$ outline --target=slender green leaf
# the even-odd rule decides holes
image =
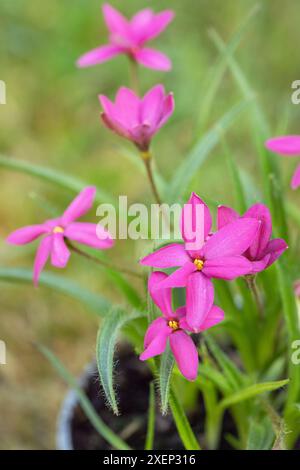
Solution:
[[[289,379],[278,381],[272,382],[268,382],[257,384],[252,385],[239,390],[236,392],[226,397],[218,403],[218,407],[220,411],[225,409],[231,406],[244,401],[252,398],[263,393],[273,391],[283,387],[289,383]]]
[[[199,443],[196,438],[194,433],[187,418],[183,408],[174,391],[171,388],[169,402],[170,400],[170,405],[174,420],[180,437],[184,445],[186,450],[201,450]]]
[[[270,129],[266,118],[256,99],[252,101],[251,111],[252,123],[254,134],[262,172],[263,182],[263,186],[267,202],[272,214],[275,234],[288,239],[287,223],[286,218],[281,191],[280,175],[278,169],[276,158],[268,152],[264,145],[265,140],[270,137]],[[255,94],[242,70],[230,51],[227,51],[227,61],[234,77],[243,94],[245,99],[251,99]],[[222,39],[215,30],[211,30],[210,35],[219,52],[226,52],[226,45]]]
[[[206,332],[204,336],[210,350],[221,368],[233,390],[239,389],[245,382],[245,377],[242,373],[229,357],[225,355],[225,354],[219,347],[214,339],[208,334]]]
[[[300,227],[300,211],[298,205],[296,205],[292,202],[290,200],[287,204],[287,211],[289,216],[293,219],[296,224]]]
[[[143,302],[140,296],[137,291],[132,285],[131,283],[127,281],[125,277],[119,272],[110,268],[106,268],[107,274],[116,286],[125,297],[131,306],[135,308],[141,308]]]
[[[227,162],[233,184],[234,193],[236,205],[239,213],[244,213],[247,209],[247,204],[243,186],[237,164],[234,162],[230,151],[226,145],[226,150],[225,148]]]
[[[2,155],[0,155],[0,167],[29,175],[57,185],[72,192],[77,193],[81,191],[84,187],[89,186],[89,184],[77,178],[47,167],[38,165],[25,161],[16,159]],[[97,188],[96,201],[101,202],[114,203],[115,201],[113,197],[101,189]]]
[[[203,129],[206,123],[220,85],[227,66],[227,55],[231,55],[235,52],[248,29],[252,21],[255,17],[262,6],[257,3],[251,10],[243,21],[234,35],[226,46],[225,50],[221,52],[219,57],[216,63],[210,72],[208,78],[204,96],[200,96],[202,101],[200,106],[201,112],[199,118],[201,124],[200,129]]]
[[[159,385],[161,404],[161,408],[162,414],[166,414],[168,410],[169,397],[170,389],[171,378],[174,365],[174,357],[172,353],[168,344],[165,351],[161,357],[159,373]]]
[[[99,329],[97,338],[96,351],[96,357],[100,379],[108,404],[117,416],[119,413],[113,381],[113,375],[114,355],[118,334],[120,330],[124,325],[132,320],[143,317],[143,314],[136,312],[129,314],[119,307],[112,309]]]
[[[68,279],[63,275],[58,275],[46,272],[43,272],[40,278],[39,283],[40,286],[45,286],[59,292],[67,295],[77,300],[78,300],[91,309],[99,316],[105,316],[111,307],[110,302],[103,297],[84,288],[73,281]],[[30,269],[22,268],[0,267],[0,281],[5,281],[15,283],[21,283],[32,284],[32,272]]]
[[[121,450],[130,450],[130,447],[111,430],[102,420],[97,413],[89,399],[84,392],[78,385],[77,381],[51,351],[42,345],[37,345],[40,351],[48,360],[54,368],[64,380],[76,393],[81,406],[91,423],[99,434],[111,445],[116,449]]]
[[[250,100],[245,100],[234,106],[221,118],[217,122],[203,137],[201,137],[189,154],[183,161],[175,173],[170,184],[167,197],[169,203],[173,203],[181,198],[187,189],[189,184],[214,147],[217,145],[224,134],[242,112],[246,109],[249,104]]]
[[[205,406],[205,430],[206,442],[209,449],[216,449],[218,445],[222,421],[222,414],[218,413],[217,407],[218,401],[218,392],[215,386],[212,381],[206,380],[200,380],[196,383],[200,386],[199,387],[202,392]]]
[[[153,448],[154,443],[155,427],[155,396],[154,383],[152,382],[150,383],[149,392],[149,402],[148,415],[147,432],[145,446],[145,450],[152,450]]]
[[[285,267],[282,260],[278,260],[276,264],[278,279],[278,283],[282,300],[285,320],[288,332],[289,339],[288,344],[290,348],[293,341],[299,339],[300,336],[299,321],[297,313],[297,309],[291,280],[289,277],[289,272],[287,267]],[[290,358],[288,362],[290,383],[288,389],[287,397],[285,405],[284,415],[286,423],[289,429],[293,430],[293,432],[289,433],[286,438],[287,444],[290,448],[293,445],[300,433],[300,425],[299,418],[295,411],[295,403],[299,402],[300,396],[300,370],[299,365],[293,363],[293,362]]]
[[[203,380],[208,379],[225,395],[231,393],[232,389],[231,385],[229,384],[227,380],[222,373],[213,367],[208,365],[209,364],[200,364],[199,369],[199,377],[196,382]]]

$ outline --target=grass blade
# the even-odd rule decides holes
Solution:
[[[44,346],[38,344],[38,348],[42,354],[46,357],[53,367],[63,379],[76,393],[81,406],[91,423],[99,434],[110,444],[116,449],[121,450],[130,450],[130,447],[111,430],[101,419],[98,415],[89,399],[84,392],[79,386],[76,380],[52,352]]]
[[[145,446],[145,450],[152,450],[153,448],[154,443],[155,427],[155,396],[154,383],[152,382],[150,383],[149,394],[149,404],[148,415],[147,432]]]
[[[171,388],[170,395],[170,405],[174,420],[180,437],[183,443],[186,450],[201,450],[200,446],[190,425],[183,408],[174,391]]]
[[[289,379],[278,381],[272,382],[268,382],[251,385],[239,390],[231,395],[226,397],[219,402],[218,407],[220,412],[231,406],[244,401],[255,397],[263,393],[273,391],[283,387],[289,383]]]
[[[223,352],[212,337],[206,333],[205,333],[204,337],[209,347],[209,348],[222,370],[233,390],[239,389],[245,382],[245,377],[237,367]]]
[[[226,46],[225,50],[221,52],[219,57],[216,63],[210,72],[205,89],[205,95],[200,98],[202,98],[200,118],[200,130],[202,130],[206,123],[216,96],[216,94],[220,85],[224,74],[228,65],[227,62],[227,55],[231,55],[235,52],[254,18],[259,11],[261,7],[258,3],[251,10],[229,42]]]
[[[26,174],[57,185],[74,193],[78,193],[85,187],[91,185],[79,179],[65,174],[56,170],[24,161],[0,155],[0,167],[11,170]],[[113,197],[104,191],[97,188],[96,201],[101,202],[114,203],[115,201]]]
[[[73,281],[68,279],[62,275],[61,276],[43,271],[39,281],[39,285],[47,287],[59,292],[67,295],[79,301],[88,307],[100,316],[105,316],[111,307],[110,302],[98,294],[96,294],[85,289]],[[30,269],[22,268],[0,267],[0,281],[4,281],[16,283],[21,283],[32,284],[32,272]]]
[[[171,181],[168,191],[167,198],[169,203],[173,203],[179,200],[184,194],[187,189],[189,184],[214,147],[217,145],[224,134],[234,122],[239,115],[244,111],[249,104],[249,100],[244,100],[231,108],[227,113],[220,118],[217,122],[196,144],[189,154],[183,161],[175,173]]]

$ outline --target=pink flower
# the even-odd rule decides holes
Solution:
[[[162,312],[163,316],[156,319],[151,323],[147,330],[144,341],[144,351],[140,356],[140,360],[146,360],[152,357],[163,353],[169,340],[170,346],[180,371],[188,380],[196,380],[198,369],[198,354],[197,349],[192,339],[187,332],[192,332],[186,320],[186,311],[185,307],[180,307],[174,312],[172,308],[171,289],[160,289],[160,286],[167,277],[165,273],[157,271],[150,275],[148,286],[150,294],[154,302]],[[199,332],[212,327],[223,320],[224,316],[224,312],[217,306],[213,306],[202,320],[201,325],[199,325]]]
[[[252,262],[252,271],[248,274],[255,274],[267,268],[275,262],[283,253],[288,247],[286,243],[283,239],[271,239],[272,231],[272,223],[270,211],[265,205],[258,203],[248,209],[248,211],[241,217],[232,209],[221,205],[218,209],[218,229],[220,230],[225,226],[239,219],[240,220],[244,218],[252,218],[261,222],[260,226],[249,247],[243,254],[248,260]]]
[[[265,144],[268,149],[276,153],[280,154],[284,156],[300,156],[300,135],[292,135],[288,136],[277,137],[267,140]],[[295,171],[291,181],[291,185],[292,189],[297,189],[300,184],[300,165],[298,165]]]
[[[169,10],[156,14],[150,9],[145,9],[139,12],[129,21],[118,11],[108,4],[104,4],[102,8],[105,21],[110,34],[109,37],[109,44],[99,47],[88,52],[78,59],[77,64],[80,67],[87,67],[102,63],[120,54],[126,54],[133,60],[146,67],[158,70],[167,71],[171,69],[171,61],[167,56],[156,50],[145,47],[145,44],[159,35],[168,25],[172,20],[174,16],[173,11]]]
[[[166,122],[174,111],[174,99],[172,94],[165,95],[165,91],[163,85],[158,85],[153,88],[142,98],[137,97],[134,92],[127,88],[121,87],[117,94],[115,103],[112,103],[105,95],[100,95],[99,98],[104,111],[101,115],[104,124],[119,135],[133,142],[142,151],[147,151],[153,136]]]
[[[87,187],[75,198],[65,211],[60,218],[48,220],[42,224],[23,227],[11,233],[7,239],[8,244],[21,245],[29,243],[41,236],[43,236],[38,248],[34,262],[33,277],[35,286],[37,286],[39,277],[49,257],[51,257],[51,264],[56,267],[61,268],[65,268],[70,256],[70,252],[65,243],[65,239],[69,239],[76,242],[98,249],[106,249],[111,248],[114,243],[109,234],[105,229],[98,225],[90,223],[74,222],[74,220],[82,216],[91,209],[94,199],[96,191],[96,187]]]
[[[212,219],[208,208],[195,192],[184,207],[182,213],[182,220],[188,219],[185,214],[190,214],[189,205],[196,210],[197,205],[204,205],[204,216],[201,227],[197,227],[198,231],[204,230],[204,243],[195,250],[187,249],[186,224],[182,224],[181,230],[185,245],[176,243],[168,245],[147,256],[141,260],[141,264],[163,269],[176,267],[180,267],[161,283],[161,287],[187,287],[187,322],[194,332],[198,331],[205,317],[212,307],[214,298],[214,291],[211,278],[218,278],[229,280],[247,274],[251,271],[251,263],[242,255],[250,245],[257,232],[260,222],[252,218],[239,219],[224,227],[216,233],[211,234]]]

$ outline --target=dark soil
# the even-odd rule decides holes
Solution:
[[[86,389],[87,394],[101,418],[108,426],[134,449],[143,449],[145,444],[149,395],[149,384],[153,379],[148,367],[138,359],[129,346],[121,345],[116,358],[118,363],[116,368],[117,372],[115,380],[119,399],[120,416],[115,416],[107,407],[101,392],[96,367],[94,374],[91,374]],[[110,446],[94,429],[86,417],[79,404],[75,409],[72,421],[72,433],[74,449],[87,450],[110,450]],[[171,413],[163,417],[157,404],[156,417],[154,450],[176,450],[183,449],[182,444],[173,421]],[[199,401],[195,411],[188,416],[196,436],[201,438],[205,417],[203,401],[199,393]],[[229,415],[225,415],[223,432],[236,435],[235,426]],[[230,447],[227,442],[222,440],[219,449],[229,449]]]

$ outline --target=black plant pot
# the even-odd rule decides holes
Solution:
[[[117,364],[116,382],[121,416],[116,416],[107,408],[104,397],[102,396],[95,362],[87,367],[79,381],[80,385],[85,391],[101,418],[108,426],[134,449],[144,449],[147,426],[147,417],[149,398],[149,385],[153,377],[146,364],[140,361],[128,345],[121,345],[116,356]],[[75,392],[71,389],[65,399],[58,419],[57,442],[57,448],[61,450],[107,450],[111,449],[110,445],[97,433],[86,417],[80,406]],[[182,444],[177,432],[171,413],[166,416],[162,416],[157,404],[156,414],[154,450],[176,450],[183,449]],[[189,414],[188,418],[197,437],[201,440],[205,417],[204,406],[200,393],[198,405],[193,413]],[[234,424],[228,414],[224,421],[226,427],[223,431],[235,434]],[[230,448],[226,442],[222,440],[219,448],[223,449]]]

